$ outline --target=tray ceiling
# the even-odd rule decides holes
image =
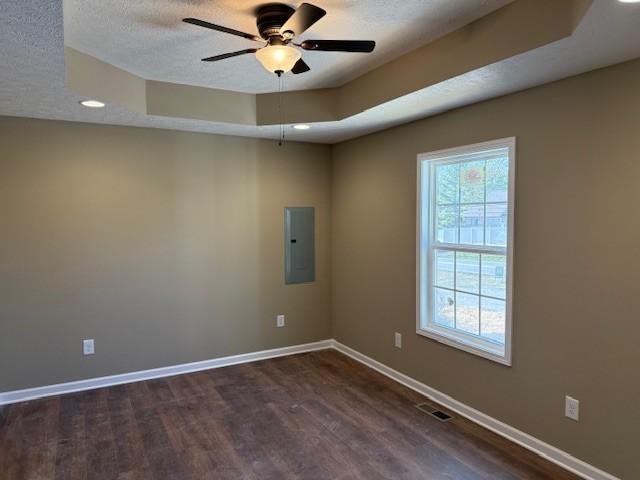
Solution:
[[[572,36],[526,53],[475,70],[386,103],[344,120],[313,124],[311,130],[303,131],[288,130],[289,140],[334,143],[455,108],[628,60],[640,57],[640,5],[623,4],[612,0],[596,0]],[[4,0],[0,15],[0,115],[5,115],[204,132],[277,139],[278,127],[239,125],[147,115],[113,104],[98,110],[84,108],[77,103],[82,97],[68,88],[65,81],[65,66],[62,1],[34,0]],[[199,7],[205,2],[175,1],[171,3]],[[104,3],[129,3],[121,1]]]
[[[257,33],[254,11],[262,2],[251,0],[64,0],[65,44],[73,48],[146,79],[254,93],[262,93],[278,90],[276,78],[264,70],[252,54],[214,63],[200,62],[201,58],[260,45],[248,40],[182,23],[181,18],[194,17],[251,33]],[[302,52],[312,70],[302,75],[286,75],[284,89],[297,90],[338,86],[396,57],[431,41],[511,2],[506,0],[312,0],[313,4],[325,9],[328,14],[297,40],[312,39],[371,39],[377,42],[376,50],[370,54],[327,52]]]

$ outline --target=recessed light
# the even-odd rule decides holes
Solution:
[[[305,124],[298,124],[293,126],[293,128],[297,130],[307,130],[311,128],[309,125]]]
[[[624,3],[640,3],[640,0],[618,0],[619,2]]]
[[[105,104],[99,101],[95,100],[85,100],[78,103],[86,107],[95,108],[101,108],[105,106]]]

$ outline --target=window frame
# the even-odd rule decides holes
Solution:
[[[416,333],[453,347],[508,366],[512,365],[512,331],[514,231],[516,144],[516,137],[510,137],[419,154],[417,160],[416,281]],[[507,226],[506,251],[505,344],[503,349],[491,348],[490,342],[446,327],[435,325],[432,321],[432,313],[428,313],[424,327],[422,321],[424,312],[430,312],[433,293],[433,251],[439,244],[434,241],[435,233],[433,213],[435,209],[432,204],[434,197],[431,192],[435,192],[434,165],[458,162],[471,155],[498,148],[508,148]],[[457,243],[454,251],[465,250],[476,253],[483,253],[496,248],[489,246],[463,245]],[[425,167],[428,173],[428,185],[424,186],[422,181]],[[427,288],[427,305],[422,304],[422,291]],[[424,252],[422,248],[423,230],[427,236]],[[496,247],[503,251],[503,247]],[[425,218],[427,223],[425,231]]]

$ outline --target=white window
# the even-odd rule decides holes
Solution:
[[[418,219],[417,332],[444,343],[508,365],[511,363],[511,326],[515,144],[514,137],[490,142],[418,155]]]

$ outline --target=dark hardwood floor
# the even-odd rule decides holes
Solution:
[[[364,479],[368,480],[387,479],[573,479],[577,478],[530,452],[460,417],[443,423],[413,407],[427,399],[336,352],[327,350],[195,373],[43,399],[9,406],[0,434],[0,478],[4,480],[79,479],[99,480],[168,479]]]

